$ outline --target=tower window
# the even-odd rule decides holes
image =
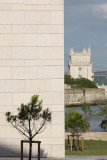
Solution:
[[[79,75],[79,78],[82,78],[82,75]]]
[[[79,67],[79,71],[81,71],[81,67]]]

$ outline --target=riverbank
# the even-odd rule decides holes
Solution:
[[[73,103],[72,104],[68,104],[64,105],[67,107],[65,108],[75,107],[79,107],[83,106],[83,103],[75,103],[77,104]],[[89,103],[86,105],[93,106],[104,105],[105,103],[105,101],[101,102],[97,102]]]

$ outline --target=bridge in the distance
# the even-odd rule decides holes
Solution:
[[[107,77],[107,67],[106,66],[102,66],[97,64],[93,64],[93,68],[98,69],[96,70],[100,69],[99,70],[98,72],[94,72],[94,78],[96,76],[97,77],[98,76],[103,77]]]
[[[94,77],[97,76],[103,77],[107,77],[107,73],[102,73],[104,72],[100,73],[102,72],[98,73],[100,72],[96,72],[94,73]]]

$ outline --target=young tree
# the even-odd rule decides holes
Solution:
[[[40,97],[37,95],[33,95],[35,96],[32,96],[30,103],[29,102],[26,106],[25,104],[21,104],[21,108],[18,108],[18,113],[17,115],[13,115],[9,112],[6,113],[6,117],[8,122],[15,128],[16,128],[19,133],[29,139],[29,160],[31,160],[32,154],[32,141],[34,137],[38,134],[39,134],[44,131],[44,130],[46,126],[47,122],[51,122],[51,113],[48,108],[44,110],[42,108],[42,100],[37,99]]]
[[[84,113],[85,118],[88,123],[89,123],[89,127],[91,127],[90,124],[90,120],[93,115],[93,113],[90,107],[90,105],[85,102],[84,102],[81,107],[81,108]]]
[[[68,109],[65,114],[65,126],[66,130],[70,132],[74,138],[74,136],[79,136],[79,132],[86,131],[86,130],[89,126],[89,124],[80,112],[74,110]]]
[[[73,144],[72,148],[75,148],[75,144],[74,137],[75,136],[79,137],[80,136],[79,132],[86,131],[86,130],[89,126],[89,124],[86,120],[86,119],[82,117],[84,116],[80,113],[74,110],[68,109],[65,114],[65,129],[70,132],[73,138]],[[79,145],[79,140],[78,142],[78,147]]]
[[[103,106],[98,106],[98,110],[95,116],[102,116],[104,118],[101,123],[100,126],[102,128],[106,131],[107,131],[107,101],[106,104]]]

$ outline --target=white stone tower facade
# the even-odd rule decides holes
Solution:
[[[18,133],[16,129],[12,128],[6,121],[5,114],[8,110],[14,114],[21,103],[28,103],[32,95],[36,94],[40,94],[40,99],[43,99],[43,104],[44,108],[49,108],[52,112],[52,120],[51,124],[47,125],[45,131],[36,137],[35,136],[35,140],[41,140],[41,151],[43,156],[52,157],[64,157],[65,152],[64,151],[64,110],[64,0],[0,0],[0,156],[20,156],[20,140],[24,138]],[[26,145],[24,148],[25,155],[27,155],[28,146]],[[36,150],[34,147],[34,152],[36,155]]]
[[[89,46],[88,50],[84,49],[83,50],[82,52],[74,52],[74,51],[72,48],[70,51],[70,63],[69,61],[70,75],[74,78],[81,78],[83,77],[88,79],[92,81],[93,81],[94,77],[93,76],[92,70],[91,55],[91,50]]]

